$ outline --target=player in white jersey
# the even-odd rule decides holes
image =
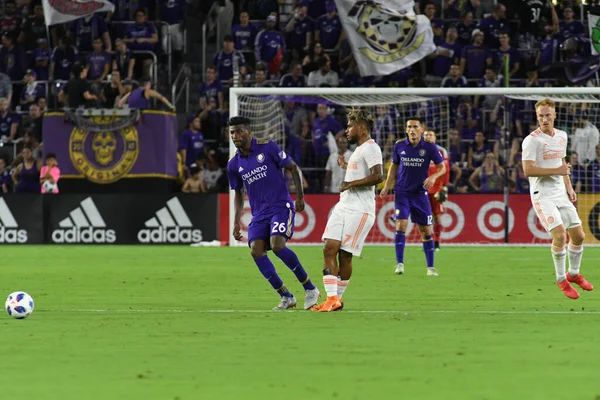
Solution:
[[[370,135],[375,119],[367,110],[353,109],[348,114],[348,126],[346,132],[349,144],[357,143],[358,147],[354,151],[347,164],[342,155],[338,160],[339,165],[346,170],[345,178],[340,187],[340,198],[329,218],[322,238],[325,242],[323,251],[324,259],[323,281],[327,294],[327,300],[321,304],[313,308],[313,311],[327,312],[341,310],[343,306],[341,299],[352,273],[352,257],[360,255],[367,236],[375,221],[375,186],[383,181],[383,166],[381,149]]]
[[[572,299],[579,299],[579,293],[570,283],[575,283],[584,290],[589,291],[593,290],[593,286],[579,273],[583,249],[584,233],[581,222],[574,204],[578,198],[569,179],[570,169],[570,164],[566,163],[567,136],[566,132],[554,128],[554,121],[556,117],[555,104],[551,99],[545,99],[536,103],[535,108],[539,124],[539,128],[532,132],[524,139],[522,160],[524,173],[529,178],[531,199],[536,213],[542,224],[552,237],[552,254],[554,262],[558,286],[566,296]],[[566,258],[568,254],[569,269],[566,273]],[[565,249],[568,235],[570,239],[567,252]]]

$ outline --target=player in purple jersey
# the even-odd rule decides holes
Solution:
[[[385,198],[395,180],[395,217],[396,223],[395,244],[397,264],[395,274],[404,274],[404,252],[409,214],[413,223],[417,223],[423,242],[423,247],[426,258],[428,276],[439,276],[434,266],[434,243],[432,239],[431,225],[433,224],[433,216],[428,197],[427,190],[435,184],[436,180],[444,175],[446,171],[444,161],[435,143],[425,141],[423,137],[424,127],[420,119],[416,117],[412,117],[407,120],[406,127],[408,138],[399,140],[394,144],[392,163],[389,169],[385,185],[380,194],[381,198]],[[427,176],[431,160],[437,167],[437,172]]]
[[[320,293],[312,283],[294,252],[286,247],[286,242],[293,236],[295,212],[305,210],[303,187],[299,169],[293,160],[274,142],[256,140],[249,129],[250,119],[243,117],[234,117],[229,120],[230,134],[233,142],[238,150],[235,155],[228,163],[227,170],[231,189],[235,191],[234,239],[242,240],[240,224],[241,215],[244,207],[244,188],[248,195],[253,217],[248,228],[248,241],[253,259],[261,273],[281,296],[281,301],[273,310],[284,310],[296,307],[296,299],[284,284],[267,255],[267,251],[271,250],[290,268],[304,288],[305,292],[304,309],[310,309],[317,303]],[[282,172],[282,167],[290,171],[297,189],[297,199],[295,205],[291,199],[286,181]]]

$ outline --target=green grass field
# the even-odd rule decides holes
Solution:
[[[565,298],[556,286],[548,248],[448,247],[435,254],[440,277],[426,277],[422,251],[417,247],[407,248],[405,276],[393,275],[394,251],[391,247],[367,247],[355,262],[354,275],[345,296],[345,310],[339,313],[316,313],[304,311],[269,312],[279,299],[254,266],[247,248],[131,247],[3,247],[0,287],[4,297],[14,290],[28,291],[36,300],[36,311],[27,320],[15,320],[6,315],[0,319],[2,372],[0,376],[0,399],[19,398],[60,400],[83,399],[304,399],[540,399],[600,400],[597,360],[600,324],[600,288],[575,301]],[[322,290],[321,275],[322,259],[319,247],[294,247],[314,281]],[[600,249],[586,248],[581,271],[600,287]],[[303,293],[293,274],[272,256],[287,286],[303,301]]]

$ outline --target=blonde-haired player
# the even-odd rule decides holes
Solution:
[[[581,225],[581,221],[573,204],[577,201],[577,196],[573,188],[569,177],[571,165],[565,162],[567,143],[567,133],[554,128],[554,121],[556,117],[555,104],[551,99],[543,99],[535,104],[536,113],[539,127],[524,139],[522,160],[524,173],[529,178],[531,199],[539,220],[552,237],[552,254],[554,262],[558,286],[566,296],[572,299],[579,299],[579,294],[570,283],[575,283],[584,290],[591,291],[594,287],[579,273],[583,249],[584,233]],[[567,251],[564,251],[568,235],[570,239]],[[566,273],[566,258],[568,254],[569,269]]]
[[[322,238],[325,242],[323,252],[324,258],[323,281],[328,300],[313,308],[313,311],[328,312],[339,310],[343,307],[341,299],[352,273],[352,257],[360,255],[367,236],[375,221],[375,186],[383,181],[383,170],[382,153],[380,148],[370,135],[375,119],[367,110],[353,109],[348,114],[348,126],[346,130],[346,135],[349,143],[359,144],[346,164],[343,155],[338,158],[339,165],[346,170],[345,178],[340,187],[340,198],[329,218]]]

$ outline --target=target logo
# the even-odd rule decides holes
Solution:
[[[240,222],[240,233],[242,234],[243,238],[247,239],[248,237],[248,227],[251,221],[252,217],[251,209],[250,207],[249,200],[245,200],[244,203],[241,217]]]
[[[529,230],[535,238],[540,239],[547,240],[550,236],[541,224],[533,206],[529,211],[527,217],[527,225]]]
[[[491,201],[483,205],[479,211],[477,217],[477,225],[481,233],[487,238],[493,240],[498,240],[503,239],[505,234],[504,229],[504,216],[505,204],[500,201]],[[509,233],[511,233],[514,227],[515,220],[513,211],[509,208]]]
[[[443,230],[441,235],[441,239],[446,240],[451,240],[455,238],[460,235],[463,230],[465,222],[465,216],[461,208],[458,204],[448,201],[444,203],[445,212],[441,217],[441,223],[443,227]]]
[[[313,231],[315,227],[316,222],[316,218],[315,213],[311,206],[307,203],[305,203],[305,209],[301,212],[296,212],[295,219],[295,228],[293,238],[296,239],[303,239],[308,237]]]
[[[395,211],[395,205],[393,201],[385,204],[378,211],[376,220],[378,229],[383,235],[385,237],[393,240],[395,237],[395,225],[393,221],[389,218],[394,215]],[[407,238],[412,231],[413,223],[409,217],[406,233]]]

